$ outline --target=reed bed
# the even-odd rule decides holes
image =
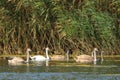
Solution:
[[[119,54],[120,52],[119,47],[120,49],[120,4],[119,6],[120,2],[119,0],[1,0],[0,3],[0,54],[25,54],[26,48],[30,48],[35,51],[38,51],[37,55],[38,54],[43,54],[44,52],[45,47],[47,46],[54,50],[59,53],[64,54],[67,49],[71,49],[74,53],[75,54],[82,54],[83,52],[87,54],[89,52],[95,47],[99,48],[99,50],[104,50],[107,55],[115,54]]]

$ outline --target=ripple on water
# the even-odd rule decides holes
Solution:
[[[3,72],[5,73],[0,73],[0,80],[119,80],[120,78],[120,74],[115,74],[117,75],[111,74],[105,74],[107,75],[99,74],[100,75],[96,74],[89,74],[76,72],[66,73],[53,73],[47,72],[49,73],[44,72],[40,73],[11,73]]]
[[[27,65],[25,64],[26,65],[15,66],[11,65],[7,65],[4,61],[2,62],[1,60],[0,65],[0,80],[120,80],[120,67],[119,67],[120,65],[118,61],[116,62],[117,61],[110,62],[112,61],[105,61],[101,64],[102,63],[95,65],[90,64],[88,65],[78,64],[74,62],[67,62],[69,63],[63,62],[50,62],[50,65],[48,66],[41,66],[34,64]]]

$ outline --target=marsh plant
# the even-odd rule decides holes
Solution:
[[[120,38],[120,0],[0,0],[0,53],[2,54],[6,53],[8,54],[17,53],[17,54],[25,51],[27,47],[29,47],[36,51],[43,51],[46,46],[49,46],[50,48],[58,50],[62,53],[61,51],[65,51],[67,49],[71,49],[74,51],[77,49],[83,52],[91,51],[94,47],[109,51],[105,53],[112,54],[119,54],[120,42],[119,44]]]

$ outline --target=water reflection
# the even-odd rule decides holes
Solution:
[[[1,80],[119,80],[120,78],[120,76],[118,75],[112,75],[114,76],[106,75],[108,76],[104,75],[100,75],[94,74],[95,75],[90,74],[86,75],[79,73],[48,73],[50,74],[42,73],[33,73],[25,74],[15,73],[17,74],[13,73],[2,73],[4,74],[0,74],[1,76],[5,76],[4,77],[0,77]]]
[[[32,63],[37,66],[49,66],[49,61],[45,60],[47,61],[33,61]]]

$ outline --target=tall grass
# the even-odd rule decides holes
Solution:
[[[120,37],[119,32],[120,34],[120,28],[119,30],[120,23],[118,23],[119,19],[119,13],[120,15],[119,8],[120,10],[119,1],[120,0],[112,1],[105,2],[101,0],[97,1],[85,0],[62,0],[64,1],[58,0],[39,0],[41,1],[33,0],[16,0],[10,1],[6,0],[2,0],[1,2],[0,0],[0,54],[5,53],[12,54],[25,52],[26,48],[30,47],[31,48],[35,51],[40,51],[42,54],[42,52],[46,46],[48,46],[53,49],[59,50],[61,54],[62,53],[68,49],[72,49],[74,50],[79,49],[79,51],[88,52],[86,51],[91,51],[94,47],[98,47],[101,51],[101,49],[109,51],[106,53],[112,52],[116,52],[114,53],[109,53],[112,54],[119,54],[119,41]],[[116,3],[118,6],[113,7]]]

